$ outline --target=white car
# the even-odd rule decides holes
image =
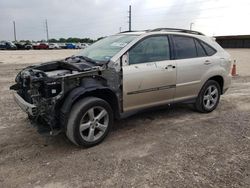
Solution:
[[[59,45],[56,43],[49,43],[49,49],[60,49]]]
[[[87,43],[77,43],[76,45],[76,49],[83,49],[89,46]]]

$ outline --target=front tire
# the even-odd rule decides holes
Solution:
[[[103,140],[108,134],[113,124],[113,113],[112,109],[109,104],[105,101],[99,98],[93,97],[87,97],[77,102],[72,108],[68,121],[66,129],[66,134],[70,141],[77,145],[89,147],[96,145],[103,141]]]
[[[201,90],[198,96],[194,105],[196,110],[203,113],[208,113],[213,111],[217,106],[219,102],[221,93],[221,88],[217,81],[212,80],[208,80],[204,85]]]

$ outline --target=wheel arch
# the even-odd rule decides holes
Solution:
[[[221,94],[223,94],[224,80],[224,78],[223,77],[219,75],[216,75],[211,77],[207,80],[213,80],[217,82],[220,86],[221,92]]]
[[[75,103],[76,103],[80,100],[86,97],[96,97],[104,100],[109,103],[113,111],[115,119],[120,117],[120,106],[118,101],[118,97],[116,95],[114,91],[113,92],[110,88],[103,86],[99,86],[101,87],[93,88],[89,88],[79,87],[72,90],[65,99],[62,104],[60,108],[60,123],[64,128],[67,123],[67,122],[71,109]]]

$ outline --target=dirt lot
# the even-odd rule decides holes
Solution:
[[[13,82],[15,76],[18,71],[32,61],[36,62],[68,56],[77,51],[34,51],[0,52],[0,80],[0,162],[0,187],[136,187],[250,187],[250,72],[249,64],[250,54],[248,49],[248,55],[241,64],[242,72],[247,73],[242,76],[235,78],[231,88],[222,98],[217,110],[209,114],[196,113],[186,105],[181,104],[154,111],[145,112],[115,123],[115,127],[108,138],[101,144],[93,148],[83,149],[76,147],[69,142],[63,134],[52,138],[39,135],[29,123],[26,116],[13,101],[9,87]],[[242,52],[235,50],[229,51],[238,56]],[[248,67],[247,72],[244,67]],[[6,59],[7,55],[10,59]]]

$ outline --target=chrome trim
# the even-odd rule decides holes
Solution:
[[[177,84],[177,87],[190,85],[197,84],[198,84],[202,81],[199,80],[198,81],[194,81],[183,83]]]
[[[129,92],[128,91],[127,95],[137,94],[142,93],[156,91],[168,89],[177,87],[175,86],[177,85],[167,85],[169,86],[164,86],[160,87],[152,88],[141,90]]]

